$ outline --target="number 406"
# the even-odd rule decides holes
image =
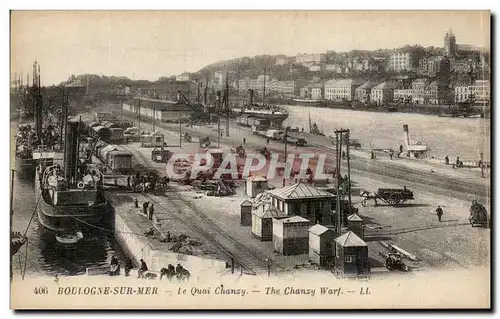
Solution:
[[[47,294],[48,292],[48,291],[47,287],[37,287],[34,289],[34,293],[37,294]]]

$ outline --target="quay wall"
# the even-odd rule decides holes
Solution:
[[[150,271],[155,272],[159,272],[161,268],[166,267],[170,264],[175,265],[180,264],[191,272],[191,274],[210,270],[211,271],[222,272],[226,267],[225,261],[215,259],[170,252],[165,250],[165,245],[160,245],[164,248],[157,247],[153,241],[157,241],[156,239],[148,238],[142,235],[147,229],[143,229],[133,223],[133,221],[126,217],[127,212],[120,212],[115,209],[114,220],[115,238],[123,250],[136,266],[140,265],[140,259],[144,259]]]

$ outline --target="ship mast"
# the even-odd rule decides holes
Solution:
[[[264,74],[263,91],[263,101],[262,103],[264,107],[265,105],[265,101],[266,85],[266,78],[267,64],[264,68]]]
[[[226,75],[225,92],[225,96],[226,118],[226,137],[229,137],[229,124],[230,116],[229,97],[229,90],[228,75],[228,71],[226,71]]]

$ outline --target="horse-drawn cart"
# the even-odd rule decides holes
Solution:
[[[377,203],[377,199],[382,201],[392,206],[400,205],[409,200],[414,200],[413,192],[409,190],[405,188],[399,189],[379,188],[376,193],[371,193],[363,190],[360,195],[364,198],[361,203],[364,208],[367,204],[367,200],[373,199],[376,207]]]

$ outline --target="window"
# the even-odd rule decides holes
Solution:
[[[348,263],[353,263],[355,259],[355,256],[353,255],[345,255],[345,262]]]

